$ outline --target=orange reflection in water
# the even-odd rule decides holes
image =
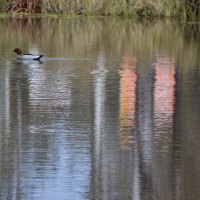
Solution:
[[[127,56],[123,58],[123,63],[121,64],[120,77],[121,75],[120,84],[120,141],[122,149],[126,149],[129,148],[130,144],[133,143],[133,129],[135,121],[135,112],[136,92],[136,83],[137,77],[135,72],[136,60],[136,59]]]
[[[170,133],[172,133],[173,123],[174,106],[175,100],[175,71],[174,60],[167,57],[157,57],[157,61],[155,67],[155,78],[156,78],[154,94],[154,114],[155,132],[155,136],[157,140],[161,140],[163,142],[169,141],[171,136],[170,137]],[[163,148],[168,146],[167,144],[163,145],[162,143]]]

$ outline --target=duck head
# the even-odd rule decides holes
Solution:
[[[18,48],[16,48],[12,51],[17,53],[17,55],[21,55],[22,53],[22,51]]]

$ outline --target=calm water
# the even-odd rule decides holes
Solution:
[[[7,200],[123,200],[197,200],[200,195],[200,112],[199,100],[200,96],[200,33],[199,24],[178,25],[167,21],[147,23],[134,22],[134,20],[82,18],[73,19],[35,18],[0,18],[0,158],[0,200]],[[12,51],[16,46],[27,52],[44,54],[45,58],[40,62],[20,62],[16,60],[16,56]]]

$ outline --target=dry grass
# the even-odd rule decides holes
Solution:
[[[146,17],[146,18],[158,16],[161,17],[175,17],[179,19],[199,19],[200,0],[72,0],[11,0],[1,0],[0,5],[0,11],[3,12],[19,13],[23,12],[28,13],[67,13],[84,14],[86,15],[90,14],[95,15],[112,15],[127,16]]]

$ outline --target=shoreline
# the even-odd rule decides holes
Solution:
[[[177,23],[195,24],[199,24],[200,22],[200,20],[179,20],[174,17],[163,17],[158,16],[149,18],[145,18],[141,17],[141,18],[131,16],[127,16],[109,15],[93,15],[87,14],[89,15],[71,14],[66,14],[48,13],[43,14],[41,13],[37,13],[33,14],[27,13],[0,13],[0,18],[6,18],[4,17],[15,18],[54,18],[58,18],[56,19],[63,18],[69,19],[76,18],[91,18],[97,19],[104,18],[117,18],[126,20],[127,19],[131,19],[136,21],[147,22],[151,22],[159,20],[168,21],[168,20],[173,21]]]
[[[86,0],[78,0],[68,1],[64,0],[60,1],[47,0],[44,2],[40,0],[39,1],[31,0],[15,0],[11,1],[5,0],[0,3],[0,16],[33,16],[48,17],[63,17],[68,18],[80,16],[99,17],[113,17],[130,18],[138,20],[168,19],[182,22],[191,21],[200,21],[200,1],[194,1],[192,4],[190,0],[181,1],[183,0],[143,0],[145,1],[137,0],[92,0],[94,1]]]

